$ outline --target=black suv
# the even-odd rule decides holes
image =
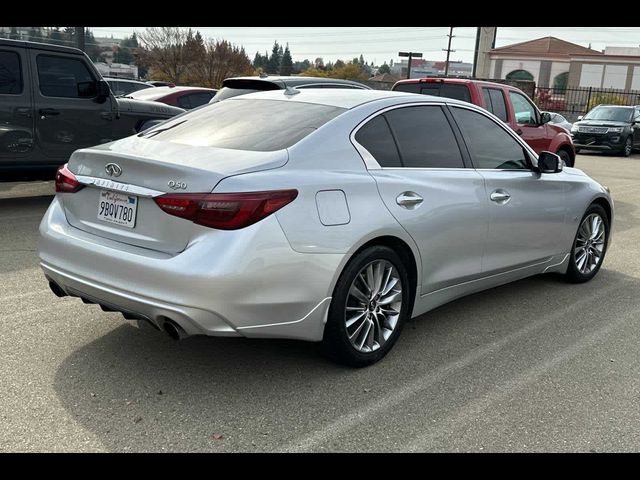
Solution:
[[[640,106],[597,105],[583,117],[578,117],[578,121],[574,123],[571,132],[576,152],[582,149],[616,152],[628,157],[634,148],[640,148]]]
[[[223,88],[218,91],[216,95],[209,103],[212,103],[236,96],[262,91],[273,90],[283,90],[287,88],[294,88],[298,89],[317,88],[370,89],[370,87],[354,81],[321,77],[283,76],[274,76],[262,75],[260,76],[254,76],[230,78],[223,80]]]

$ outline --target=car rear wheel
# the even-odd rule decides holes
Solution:
[[[596,275],[600,268],[604,259],[608,243],[609,233],[609,220],[605,211],[600,205],[592,204],[587,210],[580,223],[572,247],[571,256],[566,276],[568,280],[574,283],[581,283],[589,281]]]
[[[345,268],[339,279],[335,288],[322,343],[322,352],[336,362],[356,367],[362,367],[373,364],[383,358],[393,346],[409,313],[411,295],[407,271],[401,259],[395,251],[385,246],[374,246],[364,250],[355,256]]]

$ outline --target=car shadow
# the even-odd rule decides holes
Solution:
[[[562,308],[575,303],[578,315],[586,298],[591,302],[584,309],[602,311],[596,322],[608,322],[609,296],[602,288],[616,286],[618,293],[639,291],[640,281],[604,268],[593,281],[582,285],[567,284],[555,275],[537,276],[457,300],[409,322],[396,346],[383,361],[366,369],[352,369],[333,364],[318,355],[316,344],[282,340],[258,340],[227,338],[193,337],[177,342],[149,327],[138,329],[124,323],[107,334],[77,349],[67,356],[56,371],[53,385],[59,401],[72,418],[97,437],[107,451],[162,450],[191,451],[273,449],[273,443],[284,442],[335,417],[357,411],[366,401],[392,394],[407,383],[460,360],[476,349],[502,341],[509,343],[516,334],[541,318],[554,318],[548,325],[566,325],[566,319],[553,317]],[[211,434],[217,430],[229,437],[226,443],[211,442]],[[576,327],[576,338],[586,333]],[[261,444],[259,440],[268,438],[270,443]],[[92,329],[88,322],[83,328]]]

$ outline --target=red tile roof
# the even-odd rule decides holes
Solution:
[[[493,49],[490,53],[501,54],[521,54],[529,56],[550,57],[567,56],[579,54],[603,55],[601,52],[550,36],[542,38],[510,45]]]

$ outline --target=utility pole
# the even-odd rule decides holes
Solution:
[[[455,27],[450,27],[450,31],[448,35],[447,36],[449,37],[448,44],[448,48],[443,50],[447,52],[446,62],[445,65],[445,76],[448,76],[449,66],[450,54],[451,52],[455,52],[455,50],[451,50],[451,46],[452,38],[455,36],[451,33],[453,33],[453,28]]]
[[[85,50],[85,27],[75,27],[75,35],[77,44],[77,48],[83,51]]]
[[[418,58],[422,58],[423,54],[420,52],[399,52],[398,56],[403,57],[408,57],[407,77],[405,78],[409,79],[410,77],[411,65],[413,57]]]

